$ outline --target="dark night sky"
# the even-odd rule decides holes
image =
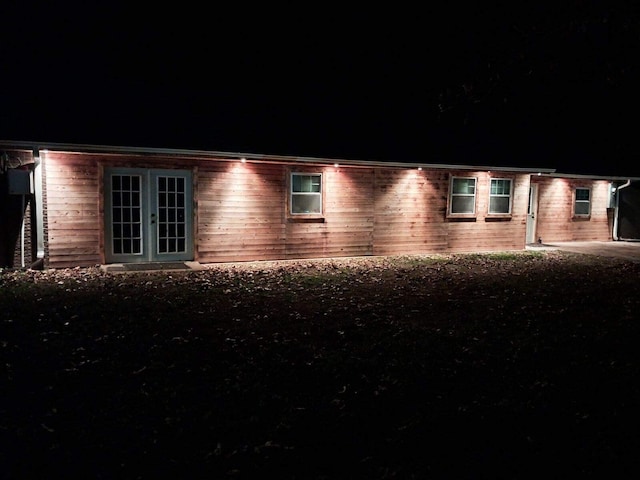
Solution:
[[[412,162],[549,167],[568,173],[640,176],[637,144],[640,73],[640,9],[626,2],[555,1],[545,2],[444,2],[448,6],[350,11],[308,3],[297,9],[256,11],[254,6],[197,9],[141,11],[118,6],[32,9],[0,7],[3,22],[0,31],[0,139],[10,140],[215,150],[251,153]]]

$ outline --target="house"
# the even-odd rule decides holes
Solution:
[[[190,150],[0,141],[5,192],[20,208],[21,228],[13,220],[10,235],[5,235],[23,266],[38,265],[52,268],[92,266],[98,264],[194,260],[201,263],[350,256],[520,250],[528,243],[556,241],[617,239],[618,222],[615,193],[640,179],[593,177],[557,174],[554,169],[364,161]]]

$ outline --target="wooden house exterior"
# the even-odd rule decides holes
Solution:
[[[197,151],[55,144],[32,146],[5,142],[0,147],[7,155],[33,156],[34,201],[42,207],[30,210],[39,218],[39,246],[33,249],[49,269],[115,263],[191,260],[204,263],[352,256],[518,250],[535,241],[604,240],[612,239],[610,198],[612,181],[554,176],[554,170],[427,164],[411,164],[255,155]]]
[[[533,176],[531,184],[533,198],[537,197],[537,205],[534,206],[537,218],[536,225],[535,241],[539,240],[544,243],[575,241],[608,241],[613,239],[613,225],[615,210],[613,191],[620,181],[616,180],[581,176],[577,175],[547,175],[543,176]]]

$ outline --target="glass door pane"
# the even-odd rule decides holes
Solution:
[[[185,196],[186,196],[186,178],[181,176],[157,175],[157,254],[185,253],[187,249],[187,216]]]
[[[117,255],[141,255],[143,251],[142,221],[141,180],[141,175],[112,174],[111,179],[111,202],[112,254]]]

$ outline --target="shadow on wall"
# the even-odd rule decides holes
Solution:
[[[30,266],[34,258],[34,254],[32,246],[30,223],[23,231],[23,221],[30,222],[31,215],[25,215],[33,204],[29,185],[29,176],[30,172],[28,168],[0,170],[0,268],[7,268],[22,267],[22,258],[26,266]],[[30,234],[28,239],[24,238],[25,231]]]
[[[619,190],[618,232],[618,237],[623,240],[636,240],[640,239],[640,182],[632,182],[629,187]]]

